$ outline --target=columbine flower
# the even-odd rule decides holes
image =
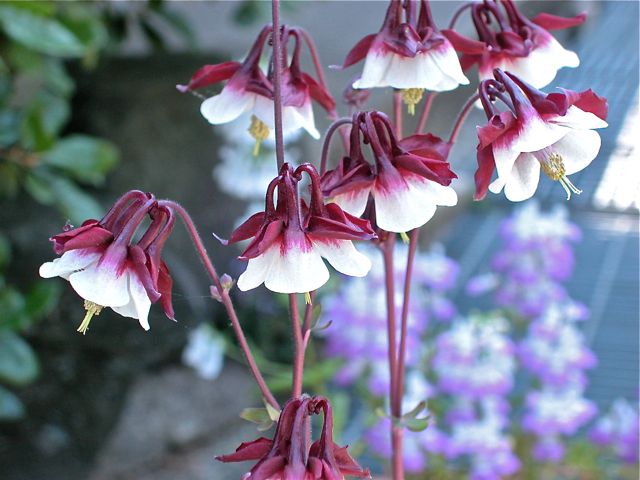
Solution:
[[[559,182],[566,192],[568,200],[572,193],[579,194],[580,190],[569,180],[568,176],[586,168],[598,154],[601,143],[600,136],[594,129],[606,127],[607,106],[606,101],[589,90],[579,93],[567,90],[546,94],[530,86],[514,75],[497,69],[494,73],[495,80],[482,81],[479,88],[481,100],[489,121],[486,126],[478,128],[478,169],[475,174],[476,186],[475,199],[483,199],[488,189],[497,194],[503,190],[510,201],[521,201],[530,198],[537,188],[541,170],[550,178]],[[499,98],[509,109],[500,113],[493,102]],[[498,172],[498,178],[491,183],[494,170]]]
[[[350,155],[342,159],[336,168],[325,173],[322,178],[322,190],[324,194],[352,215],[360,216],[364,213],[371,194],[375,205],[375,223],[383,230],[401,233],[420,227],[432,218],[438,205],[452,206],[458,202],[456,192],[449,186],[452,179],[457,177],[450,169],[446,159],[450,148],[449,144],[432,135],[414,135],[398,141],[387,117],[382,112],[363,112],[354,115],[351,133]],[[370,143],[375,159],[375,165],[369,164],[362,153],[360,143],[361,131],[366,142]]]
[[[282,293],[303,293],[315,290],[324,284],[329,279],[329,273],[323,261],[323,257],[339,272],[353,276],[365,276],[371,267],[371,261],[355,249],[352,240],[368,240],[376,237],[368,221],[357,218],[345,212],[336,204],[324,205],[319,186],[319,177],[313,165],[304,164],[293,171],[289,164],[284,164],[279,175],[270,184],[267,190],[265,211],[255,214],[233,232],[228,243],[233,243],[251,238],[251,242],[240,258],[248,261],[247,270],[239,277],[238,286],[243,291],[255,288],[264,282],[267,289]],[[298,198],[297,185],[305,171],[311,179],[311,198],[309,206]],[[277,201],[274,205],[274,194],[277,189]]]
[[[473,22],[480,41],[468,39],[452,30],[446,30],[442,32],[456,49],[463,53],[461,60],[464,71],[477,63],[481,80],[491,78],[493,70],[497,68],[511,72],[537,88],[542,88],[552,82],[561,67],[578,67],[579,59],[576,54],[563,48],[548,31],[568,28],[582,24],[586,19],[585,12],[570,19],[543,13],[531,20],[522,15],[512,0],[502,0],[502,5],[506,14],[506,19],[496,2],[476,2],[471,8]]]
[[[391,87],[403,89],[403,97],[411,112],[422,97],[423,89],[438,91],[454,90],[460,84],[469,84],[468,80],[463,74],[455,51],[447,38],[440,33],[433,20],[428,1],[422,0],[420,11],[417,21],[409,18],[414,7],[413,2],[402,2],[398,0],[391,0],[380,32],[366,36],[348,53],[342,68],[355,64],[366,57],[364,68],[361,78],[354,83],[353,87],[359,89],[378,87]],[[401,20],[405,8],[405,22]]]
[[[232,61],[214,65],[206,65],[196,72],[187,85],[177,85],[178,91],[185,92],[194,90],[228,80],[221,93],[205,100],[201,106],[201,114],[213,125],[228,123],[237,119],[244,114],[251,114],[249,132],[256,140],[256,155],[261,141],[265,140],[275,128],[274,121],[274,103],[273,74],[270,68],[266,76],[260,66],[260,61],[265,44],[273,33],[271,27],[267,26],[261,31],[246,58],[242,63]],[[309,75],[301,70],[300,61],[302,30],[283,26],[282,29],[283,59],[287,58],[287,45],[289,38],[293,37],[295,44],[290,64],[283,66],[282,74],[283,130],[285,134],[304,128],[312,137],[318,139],[320,135],[315,126],[311,102],[312,98],[329,111],[335,110],[335,103],[326,88]]]
[[[216,457],[221,462],[235,462],[259,460],[255,465],[241,480],[345,480],[345,475],[370,478],[369,470],[363,470],[347,452],[347,447],[340,447],[333,442],[332,431],[333,427],[331,406],[325,397],[310,397],[304,396],[291,400],[286,404],[280,415],[273,440],[262,437],[252,442],[240,444],[235,453]],[[312,415],[320,413],[321,410],[325,415],[320,439],[309,446],[308,424]]]
[[[69,281],[74,290],[85,300],[86,316],[77,331],[85,334],[93,315],[98,315],[104,307],[109,307],[121,315],[138,319],[140,324],[145,330],[149,330],[148,315],[151,303],[160,300],[167,317],[174,319],[171,297],[172,280],[167,267],[160,257],[162,248],[173,227],[174,219],[172,210],[158,205],[152,195],[134,191],[126,194],[115,204],[102,220],[88,220],[80,227],[67,230],[51,238],[55,252],[61,256],[51,262],[44,263],[40,268],[40,276],[47,278],[59,276]],[[147,214],[151,217],[151,224],[136,244],[132,242],[134,234]]]

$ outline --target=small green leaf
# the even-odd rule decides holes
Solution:
[[[421,401],[415,408],[408,412],[403,415],[403,418],[408,419],[415,418],[426,409],[427,404],[426,401]]]
[[[4,269],[8,264],[11,258],[11,246],[9,240],[5,236],[0,234],[0,270]]]
[[[43,154],[41,160],[44,165],[54,166],[63,170],[78,181],[87,183],[97,186],[104,183],[106,173],[114,167],[118,159],[117,151],[111,143],[83,135],[72,135],[57,142],[53,148]]]
[[[33,179],[32,183],[37,183],[40,190],[39,195],[43,198],[51,197],[62,213],[64,217],[69,219],[74,224],[80,224],[85,220],[91,218],[100,218],[103,213],[103,208],[90,196],[84,192],[68,179],[50,172],[43,168],[32,171]],[[30,188],[30,193],[33,193]]]
[[[18,386],[23,386],[28,384],[35,380],[39,373],[39,367],[36,355],[27,342],[13,332],[5,330],[0,333],[0,380],[11,385]]]
[[[43,281],[37,281],[31,288],[25,296],[26,308],[26,312],[33,320],[37,320],[50,313],[57,306],[61,291],[61,286],[59,282]]]
[[[0,385],[0,421],[13,421],[22,419],[25,415],[25,409],[22,403],[17,396],[5,388]]]
[[[189,48],[193,49],[197,46],[196,38],[187,20],[176,12],[168,10],[165,8],[155,10],[155,14],[162,18],[167,23],[178,33],[187,44]]]
[[[240,413],[240,417],[248,421],[256,424],[259,431],[263,431],[267,430],[272,426],[274,422],[271,418],[266,408],[246,408]]]
[[[8,147],[16,143],[20,136],[20,117],[18,112],[7,109],[2,109],[0,112],[0,146],[4,147]]]
[[[25,313],[25,301],[23,296],[20,292],[13,288],[5,285],[0,291],[0,312],[3,312],[0,316],[0,330],[7,329],[14,330],[19,329],[28,324],[28,318]]]
[[[269,417],[272,421],[277,422],[279,419],[280,415],[280,411],[275,408],[269,403],[265,401],[265,406],[267,413]]]
[[[415,432],[420,432],[425,430],[429,426],[430,417],[426,417],[422,418],[417,418],[403,419],[402,424],[409,430]]]
[[[70,109],[68,101],[64,98],[49,92],[44,91],[40,91],[35,99],[27,109],[21,127],[21,137],[23,145],[26,149],[33,151],[43,151],[52,148],[56,137],[65,125],[70,115]]]
[[[0,5],[0,25],[8,37],[25,46],[44,54],[66,57],[82,57],[85,52],[85,47],[71,31],[56,19],[39,15],[35,12],[7,5]]]
[[[20,173],[19,168],[16,164],[9,163],[0,159],[0,197],[7,197],[12,198],[18,193],[20,186]]]

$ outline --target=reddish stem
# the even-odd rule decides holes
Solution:
[[[194,223],[187,211],[180,205],[173,201],[163,200],[158,202],[159,205],[168,207],[174,210],[181,217],[186,229],[191,237],[197,252],[201,259],[220,297],[232,324],[234,331],[246,360],[253,376],[263,396],[268,403],[278,410],[280,410],[280,406],[268,387],[256,363],[246,339],[227,289],[223,288],[218,275],[209,257],[205,247]]]
[[[325,134],[325,138],[322,149],[320,167],[320,175],[322,175],[326,172],[330,142],[335,131],[342,126],[352,123],[352,119],[344,117],[339,119],[332,123]]]
[[[415,131],[415,134],[420,134],[423,132],[429,116],[432,104],[437,92],[430,92],[425,100],[424,106],[420,116],[418,124]]]
[[[273,81],[274,93],[274,111],[275,133],[276,156],[278,172],[284,163],[284,148],[282,118],[282,96],[281,94],[282,82],[281,78],[282,74],[282,51],[279,20],[279,0],[272,0],[272,43],[273,51],[272,55],[274,82]]]
[[[294,361],[293,368],[292,391],[292,398],[298,398],[302,393],[305,350],[304,340],[302,330],[302,326],[300,322],[300,318],[296,293],[291,293],[289,296],[289,302],[290,314],[292,325],[292,329],[294,345]]]
[[[396,329],[395,306],[395,289],[394,266],[393,258],[396,234],[390,233],[382,247],[383,253],[385,272],[386,301],[387,313],[388,354],[389,369],[390,375],[390,397],[392,412],[394,416],[397,410],[395,403],[395,394],[396,390],[395,386],[396,374],[396,361],[397,357],[396,348]]]
[[[419,235],[419,229],[417,228],[411,231],[407,259],[407,263],[404,282],[403,303],[401,321],[401,327],[399,349],[398,354],[396,394],[397,401],[400,405],[400,410],[399,415],[402,415],[401,406],[404,393],[405,364],[406,352],[406,344],[408,317],[409,311],[411,287],[411,282],[413,274],[413,266]]]
[[[449,24],[448,28],[449,30],[453,30],[457,21],[462,13],[467,9],[472,7],[473,3],[470,2],[460,7],[454,14]]]
[[[403,427],[399,426],[394,426],[392,421],[392,452],[393,450],[392,459],[392,466],[393,480],[404,480],[404,476],[403,453],[402,455],[403,447]]]
[[[314,292],[310,292],[310,296],[311,302],[306,304],[303,325],[303,337],[306,336],[311,329],[311,324],[313,317],[313,310],[315,303],[316,291],[312,291]]]
[[[464,104],[457,117],[457,119],[449,138],[449,143],[454,143],[456,140],[462,126],[475,102],[480,98],[480,95],[476,93],[468,99],[466,103]]]

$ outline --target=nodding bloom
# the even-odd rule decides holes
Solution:
[[[483,199],[488,190],[498,194],[503,190],[510,201],[521,201],[532,197],[538,186],[541,170],[550,178],[559,182],[564,189],[568,200],[573,192],[579,195],[580,191],[567,177],[589,166],[598,154],[601,143],[600,135],[593,129],[606,128],[607,102],[589,89],[579,93],[564,89],[548,94],[535,89],[513,74],[496,69],[494,73],[494,80],[485,80],[480,83],[479,89],[480,99],[488,119],[487,125],[478,128],[479,144],[477,148],[478,169],[475,174],[476,189],[475,200]],[[508,108],[500,113],[494,102],[498,99]],[[491,182],[494,171],[498,173],[498,178]]]
[[[272,32],[272,26],[266,26],[261,31],[244,61],[240,62],[230,61],[214,65],[206,65],[196,72],[187,85],[177,85],[178,90],[182,92],[192,91],[227,80],[221,93],[205,100],[201,106],[201,113],[212,125],[223,124],[236,120],[244,114],[251,114],[251,122],[248,131],[256,140],[256,155],[261,141],[265,140],[275,128],[274,119],[274,95],[272,62],[266,75],[260,66],[260,62],[265,44],[269,42]],[[301,69],[300,62],[301,46],[302,39],[306,40],[315,57],[317,54],[306,33],[297,27],[283,26],[281,30],[282,42],[282,74],[283,130],[285,134],[304,128],[313,138],[317,139],[321,137],[315,126],[311,101],[313,99],[329,112],[335,111],[335,102],[327,90],[323,82],[319,82]],[[287,44],[290,38],[294,38],[294,49],[288,64]]]
[[[163,247],[174,225],[174,213],[170,208],[156,201],[153,195],[132,190],[120,198],[102,220],[87,220],[80,227],[68,229],[52,237],[55,253],[62,256],[42,265],[39,272],[42,277],[48,278],[59,276],[69,281],[74,290],[84,299],[86,315],[77,332],[86,333],[92,316],[99,315],[103,308],[108,307],[123,316],[137,319],[145,330],[149,329],[148,316],[151,304],[160,301],[167,317],[173,320],[174,316],[171,297],[172,279],[168,269],[161,257]],[[149,226],[137,242],[133,241],[134,235],[146,217],[151,219]]]
[[[446,30],[442,32],[456,49],[463,53],[461,64],[465,71],[477,63],[481,80],[492,78],[492,71],[497,68],[511,72],[537,88],[543,88],[553,81],[559,69],[563,67],[579,67],[579,58],[575,53],[564,49],[548,31],[570,28],[582,24],[586,19],[585,12],[569,19],[542,12],[531,21],[521,13],[512,0],[500,0],[505,14],[502,13],[497,2],[485,0],[472,4],[471,9],[473,23],[479,37],[478,41],[467,38],[452,30]]]
[[[361,468],[349,454],[346,447],[340,447],[334,443],[332,434],[333,426],[331,406],[326,398],[317,396],[312,398],[304,395],[298,398],[290,400],[284,407],[280,415],[273,440],[262,437],[254,441],[241,444],[234,453],[217,457],[218,461],[227,462],[258,461],[252,469],[242,477],[242,480],[344,480],[346,476],[370,478],[369,471]],[[324,415],[323,427],[319,439],[311,445],[309,440],[310,418],[322,411]]]
[[[352,215],[361,216],[365,211],[371,195],[375,208],[375,222],[379,228],[387,231],[402,233],[424,225],[434,214],[438,205],[451,206],[457,204],[457,195],[449,185],[456,176],[450,169],[447,158],[451,145],[432,135],[414,135],[401,140],[397,139],[388,118],[382,112],[362,112],[354,115],[351,130],[351,140],[349,156],[343,158],[335,169],[328,171],[323,175],[321,183],[323,194]],[[361,150],[360,134],[370,144],[375,160],[373,165],[366,160]]]
[[[346,213],[336,204],[324,204],[321,192],[319,175],[311,164],[303,164],[294,171],[290,165],[285,162],[278,175],[267,187],[265,211],[253,215],[233,232],[228,243],[253,239],[239,258],[248,261],[247,270],[238,278],[238,287],[243,291],[252,289],[263,283],[270,290],[282,293],[303,293],[315,290],[324,284],[329,278],[329,272],[323,261],[323,257],[339,272],[353,276],[365,276],[371,268],[371,261],[355,249],[352,240],[369,240],[376,237],[367,220],[363,220]],[[305,172],[311,180],[311,196],[309,205],[298,197],[298,184]],[[277,190],[277,202],[273,200]]]
[[[461,84],[469,84],[468,79],[464,76],[456,53],[449,41],[438,29],[433,20],[428,1],[421,0],[418,18],[414,19],[415,2],[403,2],[399,0],[391,0],[381,30],[376,34],[369,35],[360,40],[346,56],[342,69],[366,59],[361,78],[354,83],[353,87],[359,89],[378,87],[391,87],[403,90],[403,97],[411,113],[422,96],[423,89],[438,91],[446,91],[455,89]]]

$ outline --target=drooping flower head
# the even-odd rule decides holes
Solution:
[[[236,120],[244,114],[251,114],[249,132],[256,140],[256,154],[260,142],[266,139],[275,128],[274,121],[274,95],[272,61],[266,74],[261,67],[260,62],[264,48],[269,41],[273,32],[271,26],[265,26],[261,31],[244,61],[240,62],[230,61],[213,65],[205,65],[194,74],[187,85],[177,85],[178,90],[182,92],[192,91],[227,80],[221,93],[205,100],[201,106],[201,113],[212,125],[223,124]],[[282,47],[282,80],[283,130],[285,134],[303,128],[316,140],[320,135],[315,126],[311,102],[312,98],[329,112],[335,110],[335,103],[325,86],[301,69],[300,59],[303,39],[313,48],[306,33],[298,27],[281,26]],[[294,46],[290,63],[288,59],[287,44],[293,38]]]
[[[399,0],[391,0],[381,30],[376,34],[369,35],[360,40],[346,56],[342,69],[366,59],[362,75],[352,86],[357,89],[364,89],[378,87],[391,87],[403,90],[403,97],[411,112],[420,100],[424,89],[436,91],[446,91],[455,89],[461,84],[469,84],[462,71],[455,51],[445,36],[441,34],[434,22],[429,5],[428,0],[421,0],[419,16],[415,18],[415,2],[403,2]]]
[[[69,281],[74,290],[85,300],[86,315],[78,331],[85,334],[93,315],[98,315],[104,307],[109,307],[121,315],[138,319],[140,324],[145,330],[149,330],[148,315],[151,303],[160,300],[165,313],[170,319],[174,319],[171,297],[172,280],[167,267],[161,257],[161,252],[174,224],[174,214],[170,207],[156,201],[153,195],[133,190],[121,197],[101,221],[87,220],[79,228],[69,228],[51,238],[55,251],[60,257],[40,266],[40,276],[47,278],[59,276]],[[132,239],[146,217],[151,220],[147,229],[137,242]]]
[[[258,461],[250,471],[242,477],[242,480],[344,480],[345,476],[370,478],[370,472],[361,468],[349,454],[346,447],[339,447],[333,440],[333,420],[331,406],[326,398],[317,396],[312,398],[304,395],[298,398],[290,400],[284,407],[280,414],[273,440],[262,437],[252,442],[244,443],[237,448],[235,453],[217,457],[218,461],[227,462]],[[310,417],[321,412],[325,415],[320,438],[310,446]]]
[[[543,88],[553,81],[558,70],[563,67],[578,67],[580,58],[573,52],[565,49],[548,31],[570,28],[582,24],[586,19],[586,14],[582,13],[572,18],[564,18],[542,12],[531,21],[518,10],[515,2],[511,0],[492,1],[485,0],[471,5],[471,15],[479,40],[469,39],[452,30],[446,30],[442,32],[456,49],[463,53],[461,64],[465,71],[477,63],[481,80],[490,79],[495,68],[511,72],[537,88]]]
[[[375,209],[375,222],[379,228],[391,232],[405,232],[424,225],[434,214],[438,205],[451,206],[457,204],[457,195],[449,185],[456,176],[450,169],[447,158],[451,145],[430,134],[411,136],[401,140],[396,139],[394,130],[385,114],[373,111],[356,113],[353,118],[349,156],[343,158],[337,167],[323,174],[321,184],[324,195],[353,215],[359,216],[365,213],[371,195]],[[370,145],[375,161],[372,165],[366,159],[361,148],[361,134],[365,143]]]
[[[597,157],[601,143],[600,135],[593,129],[606,128],[607,102],[589,89],[580,93],[562,89],[557,92],[546,94],[532,87],[513,74],[496,69],[494,73],[494,79],[481,81],[479,88],[480,99],[488,119],[487,125],[478,128],[479,144],[477,150],[478,168],[475,174],[476,189],[475,200],[483,199],[489,189],[496,194],[503,190],[510,201],[521,201],[530,198],[538,187],[541,169],[550,179],[560,182],[569,199],[572,193],[579,194],[580,190],[567,177],[585,168]],[[506,106],[507,110],[501,111],[496,106],[497,99]],[[495,170],[499,178],[491,182]]]
[[[370,260],[356,250],[352,240],[371,240],[376,237],[368,221],[360,219],[344,211],[335,203],[324,205],[318,173],[311,164],[303,164],[294,171],[290,165],[285,163],[277,176],[267,187],[265,210],[252,216],[233,232],[228,243],[253,239],[239,258],[248,261],[247,269],[238,279],[238,287],[244,291],[255,288],[263,283],[270,290],[282,293],[302,293],[314,291],[329,280],[329,273],[323,261],[323,257],[339,272],[353,276],[365,276],[371,267]],[[304,173],[309,174],[311,195],[309,206],[299,198],[298,185]],[[277,192],[277,200],[273,200]]]

